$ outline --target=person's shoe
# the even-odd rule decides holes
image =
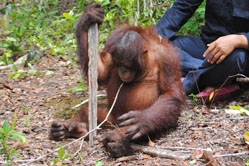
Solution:
[[[234,96],[240,91],[240,87],[236,84],[232,84],[234,85],[229,85],[222,88],[221,89],[217,88],[212,88],[215,90],[204,91],[197,94],[196,97],[200,99],[206,103],[206,104],[211,103],[212,103],[223,100],[227,99]]]

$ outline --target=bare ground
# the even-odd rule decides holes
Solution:
[[[89,147],[86,141],[81,151],[75,158],[61,161],[56,165],[96,165],[100,164],[113,166],[124,165],[149,165],[160,165],[164,166],[173,165],[207,165],[211,166],[216,164],[221,165],[244,165],[249,158],[249,147],[245,143],[243,136],[245,132],[249,130],[249,116],[241,115],[240,114],[234,115],[229,114],[224,111],[230,105],[249,107],[249,102],[247,96],[249,93],[248,89],[244,89],[240,95],[234,98],[212,106],[206,107],[201,104],[197,104],[188,98],[188,106],[183,112],[177,128],[163,133],[157,138],[153,139],[150,143],[145,145],[152,147],[156,150],[160,150],[167,151],[168,154],[179,152],[190,155],[190,159],[182,160],[171,159],[152,155],[138,151],[131,156],[116,159],[110,158],[98,141],[96,141],[93,147]],[[54,70],[54,74],[48,75],[43,74],[39,77],[33,76],[29,76],[23,79],[9,79],[8,75],[14,71],[10,70],[0,70],[0,124],[2,125],[5,119],[12,124],[15,111],[17,115],[17,125],[15,130],[23,132],[28,142],[24,145],[13,142],[9,142],[10,146],[18,146],[18,152],[23,156],[19,157],[13,157],[14,165],[51,165],[51,161],[58,155],[53,150],[74,140],[70,139],[59,142],[49,140],[49,126],[55,117],[68,118],[72,115],[70,108],[81,102],[87,94],[78,92],[72,93],[67,92],[69,89],[78,85],[77,81],[80,75],[76,65],[64,59],[49,57],[45,57],[33,67],[43,73]],[[78,150],[81,142],[79,141],[65,148],[68,154],[73,154]],[[4,165],[5,159],[5,155],[0,153],[0,164]],[[209,157],[205,155],[207,151],[211,151]],[[213,158],[217,162],[209,162]],[[99,132],[100,136],[105,130]]]

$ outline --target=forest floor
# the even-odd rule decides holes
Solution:
[[[144,144],[160,154],[154,156],[150,154],[139,151],[130,156],[112,159],[97,140],[93,147],[89,147],[88,143],[84,141],[82,149],[76,157],[65,160],[61,160],[55,165],[105,165],[114,166],[125,165],[129,166],[138,165],[146,165],[151,166],[155,165],[166,166],[175,165],[173,166],[206,165],[212,166],[221,165],[244,165],[249,158],[249,147],[245,142],[243,136],[246,131],[249,131],[249,116],[227,113],[226,111],[231,105],[245,107],[249,107],[248,95],[249,93],[248,89],[244,89],[240,95],[226,101],[206,107],[202,104],[197,104],[188,97],[188,106],[182,113],[180,118],[178,127],[162,134],[158,137]],[[22,79],[7,78],[14,71],[10,69],[0,70],[0,126],[6,119],[12,125],[15,111],[17,116],[16,131],[21,131],[28,141],[23,145],[17,142],[9,142],[9,146],[19,147],[17,151],[22,156],[12,156],[13,165],[51,165],[51,162],[57,157],[57,153],[53,150],[73,141],[72,139],[56,142],[49,139],[50,124],[56,118],[64,119],[71,118],[72,114],[71,108],[85,99],[87,95],[82,92],[69,93],[68,90],[80,84],[77,81],[80,75],[77,65],[63,58],[43,57],[40,62],[34,65],[34,68],[42,73],[39,77],[33,76],[29,76]],[[67,154],[72,154],[79,150],[81,140],[74,143],[64,148]],[[165,154],[177,154],[176,157],[189,156],[184,160],[179,160],[166,158],[159,155]],[[5,154],[0,154],[0,165],[4,165],[5,161]],[[99,131],[99,135],[103,134],[106,130]]]

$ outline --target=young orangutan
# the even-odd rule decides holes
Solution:
[[[108,38],[103,49],[99,54],[98,63],[98,84],[106,87],[108,101],[107,105],[99,105],[98,110],[98,122],[103,121],[107,113],[113,102],[119,86],[124,83],[109,119],[110,123],[117,124],[121,127],[105,134],[102,139],[104,145],[112,156],[117,157],[129,154],[130,150],[129,142],[155,132],[164,130],[176,126],[178,118],[185,103],[185,96],[181,80],[181,76],[179,58],[177,52],[168,41],[159,37],[154,28],[145,28],[127,25],[115,30]],[[88,66],[88,28],[91,23],[102,23],[104,16],[104,11],[99,4],[93,4],[87,8],[83,15],[79,19],[76,30],[76,35],[78,43],[78,55],[80,59],[80,64],[84,74],[87,78]],[[57,140],[69,137],[78,138],[87,133],[88,119],[88,107],[84,106],[81,110],[76,120],[70,120],[65,122],[57,121],[53,122],[51,126],[51,138]]]

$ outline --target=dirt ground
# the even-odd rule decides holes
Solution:
[[[201,104],[197,104],[188,98],[188,106],[182,113],[180,118],[178,127],[169,131],[163,133],[157,138],[152,139],[146,146],[151,148],[160,155],[152,155],[147,152],[137,151],[133,155],[116,159],[111,159],[97,140],[92,148],[84,141],[82,149],[76,157],[58,162],[56,165],[101,165],[117,166],[121,165],[130,166],[136,165],[161,166],[187,166],[196,165],[201,166],[207,165],[211,166],[222,165],[244,165],[249,158],[249,147],[245,142],[243,136],[246,131],[249,131],[249,116],[237,114],[230,114],[225,112],[229,105],[249,107],[249,102],[247,96],[249,93],[249,89],[243,89],[240,95],[224,102],[206,107]],[[57,148],[73,141],[72,139],[57,142],[49,140],[49,128],[52,121],[56,118],[66,119],[72,116],[71,108],[84,100],[87,94],[82,92],[69,93],[68,90],[80,84],[77,81],[80,75],[77,65],[68,61],[64,58],[44,57],[40,62],[34,65],[34,68],[42,73],[52,71],[55,73],[47,75],[43,74],[39,77],[33,76],[29,76],[23,79],[9,79],[8,75],[13,72],[11,69],[4,70],[0,70],[0,126],[6,120],[12,124],[14,117],[16,111],[17,119],[16,131],[22,132],[27,139],[27,143],[24,145],[18,144],[18,153],[23,156],[13,158],[14,165],[51,165],[51,163],[57,156],[57,152],[53,152]],[[78,141],[65,147],[67,154],[74,154],[80,147],[81,141]],[[176,157],[188,156],[185,160],[178,160],[163,157],[162,154],[176,154]],[[4,154],[0,154],[0,165],[5,165]],[[16,142],[9,142],[10,146],[17,144]],[[101,130],[98,135],[101,135],[105,130]]]

